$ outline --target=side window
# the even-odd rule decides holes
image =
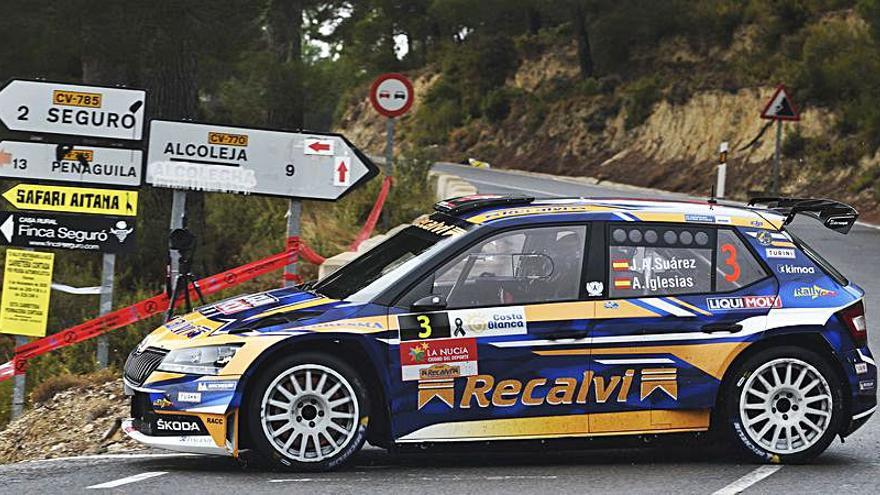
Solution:
[[[478,242],[468,248],[434,273],[431,280],[431,293],[445,296],[449,308],[460,308],[573,300],[578,299],[586,235],[586,225],[531,228],[500,233]]]
[[[712,262],[715,230],[707,227],[691,227],[611,224],[609,246],[609,293],[612,298],[655,296],[696,293],[707,293],[712,291]]]
[[[763,278],[767,275],[764,269],[747,248],[739,237],[732,230],[722,229],[717,232],[717,267],[715,271],[716,292],[722,292],[731,291],[750,284]]]

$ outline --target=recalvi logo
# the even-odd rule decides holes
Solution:
[[[620,403],[626,403],[633,388],[633,382],[636,371],[628,368],[622,375],[600,376],[591,371],[584,371],[580,377],[536,378],[524,382],[516,379],[497,380],[493,375],[476,375],[468,377],[457,407],[465,409],[473,407],[510,407],[519,404],[526,406],[583,404],[592,403],[602,404],[610,401]],[[640,370],[639,400],[644,400],[655,393],[664,394],[673,400],[678,400],[677,368],[653,368]],[[419,381],[418,404],[420,409],[436,398],[450,407],[456,407],[453,380]]]

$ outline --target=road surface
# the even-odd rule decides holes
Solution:
[[[660,493],[698,494],[737,493],[803,494],[807,493],[876,494],[880,480],[880,425],[876,416],[843,445],[838,441],[814,463],[806,466],[763,466],[738,463],[706,448],[669,444],[636,450],[592,450],[570,453],[539,449],[519,454],[482,453],[390,455],[381,449],[369,448],[360,453],[350,467],[338,473],[304,474],[242,469],[235,460],[223,458],[169,455],[91,457],[0,466],[0,493],[77,493],[81,492],[194,494],[199,493],[287,493],[320,494],[358,493],[385,494],[412,493],[478,493],[482,494],[551,493],[655,494]],[[875,352],[880,348],[880,229],[857,225],[848,236],[842,236],[807,220],[799,220],[793,229],[866,291],[870,341]],[[666,193],[565,179],[441,164],[435,168],[454,173],[472,182],[482,192],[518,192],[543,196],[624,196],[628,197],[677,196]]]

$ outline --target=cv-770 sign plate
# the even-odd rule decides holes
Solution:
[[[301,133],[230,127],[208,124],[152,120],[150,130],[150,140],[148,149],[146,182],[155,186],[182,189],[268,195],[295,198],[334,200],[363,183],[379,171],[374,164],[340,134]]]

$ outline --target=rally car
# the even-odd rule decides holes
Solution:
[[[876,364],[868,347],[863,291],[784,227],[798,212],[810,215],[837,232],[847,233],[859,214],[849,206],[829,200],[766,198],[749,207],[726,206],[714,202],[679,202],[630,199],[536,199],[531,197],[478,195],[439,202],[433,212],[396,231],[381,244],[317,283],[227,299],[171,320],[148,336],[131,354],[123,370],[127,392],[132,396],[132,418],[123,423],[126,434],[145,444],[178,451],[252,457],[303,470],[331,470],[347,461],[365,442],[391,449],[411,444],[520,440],[716,432],[745,455],[766,462],[804,462],[823,452],[836,436],[846,437],[866,422],[876,408]]]

